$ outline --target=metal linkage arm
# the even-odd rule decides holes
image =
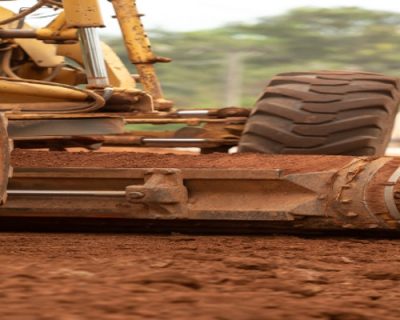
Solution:
[[[169,110],[172,106],[172,102],[168,100],[165,100],[162,89],[153,64],[160,62],[170,62],[170,59],[156,56],[152,51],[150,42],[144,30],[136,4],[136,0],[111,0],[124,38],[124,42],[127,50],[130,61],[135,65],[139,74],[141,82],[145,91],[153,97],[156,108],[160,110]]]

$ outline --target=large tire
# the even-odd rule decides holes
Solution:
[[[399,79],[372,73],[352,72],[336,72],[325,71],[321,72],[293,73],[280,74],[271,80],[264,93],[258,101],[249,118],[239,144],[239,152],[257,152],[273,154],[308,154],[357,155],[383,155],[390,139],[392,130],[400,99],[400,84]]]

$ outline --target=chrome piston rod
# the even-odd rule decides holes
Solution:
[[[83,56],[83,59],[87,75],[89,87],[98,88],[104,88],[109,86],[109,81],[106,66],[99,36],[96,28],[91,27],[89,28],[80,28],[79,33],[80,43]]]
[[[89,190],[27,190],[8,190],[7,193],[8,195],[27,196],[83,196],[104,197],[122,197],[126,195],[126,191],[111,191]]]

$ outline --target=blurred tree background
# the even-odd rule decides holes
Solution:
[[[167,97],[175,101],[178,107],[217,107],[237,105],[252,106],[268,80],[276,73],[283,72],[331,69],[362,70],[396,75],[400,75],[400,14],[356,8],[340,8],[330,9],[300,8],[281,16],[263,18],[252,24],[238,23],[211,30],[193,32],[175,33],[158,30],[148,30],[156,54],[174,59],[171,64],[156,65]],[[124,61],[129,65],[121,39],[111,38],[105,40],[113,46]]]

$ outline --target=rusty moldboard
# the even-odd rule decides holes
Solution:
[[[345,167],[341,169],[293,174],[288,174],[279,169],[129,169],[71,168],[16,169],[13,177],[9,183],[9,197],[7,203],[0,208],[0,217],[40,217],[122,219],[166,221],[186,220],[201,221],[257,221],[290,229],[362,229],[393,230],[398,229],[398,219],[390,214],[380,215],[371,210],[370,201],[366,192],[374,178],[391,163],[392,158],[356,158]],[[378,198],[382,206],[388,207],[388,196],[384,197],[384,186],[382,187],[382,196]]]

